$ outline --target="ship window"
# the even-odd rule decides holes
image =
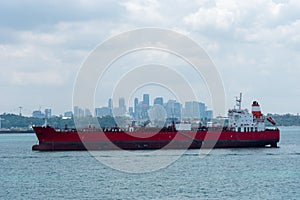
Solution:
[[[244,132],[248,132],[246,130],[246,126],[244,129]]]

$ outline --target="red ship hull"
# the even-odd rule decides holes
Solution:
[[[39,141],[39,144],[32,146],[33,150],[49,151],[66,150],[113,150],[117,149],[136,150],[161,149],[161,148],[170,149],[189,149],[210,148],[263,147],[267,146],[276,147],[280,137],[279,129],[273,130],[267,130],[259,132],[245,132],[223,131],[194,131],[154,132],[143,131],[135,132],[105,132],[89,129],[80,132],[75,130],[71,131],[57,131],[51,127],[34,127],[34,130]]]

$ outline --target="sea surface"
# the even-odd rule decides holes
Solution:
[[[300,127],[280,127],[281,139],[278,148],[218,149],[211,151],[209,155],[203,158],[199,158],[199,150],[189,150],[172,164],[157,171],[145,173],[127,173],[113,169],[101,163],[88,152],[82,151],[46,152],[31,151],[31,146],[38,142],[34,134],[0,134],[0,199],[182,199],[300,199]],[[159,158],[164,159],[165,156],[176,156],[178,151],[168,150],[168,154],[161,153]],[[137,165],[142,164],[137,162],[131,165]]]

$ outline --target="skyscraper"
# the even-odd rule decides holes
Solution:
[[[185,117],[189,118],[193,118],[200,119],[200,107],[199,105],[200,103],[196,101],[192,101],[188,102],[185,102]]]
[[[74,106],[74,117],[76,118],[80,118],[84,117],[84,110],[81,108],[77,106]]]
[[[178,102],[175,102],[174,105],[174,117],[178,119],[181,119],[182,115],[182,104]]]
[[[139,102],[138,103],[138,98],[135,98],[134,101],[134,112],[137,113],[138,104]]]
[[[204,119],[206,116],[205,117],[206,108],[204,103],[200,102],[199,103],[199,109],[200,119]]]
[[[48,119],[52,117],[51,110],[50,108],[46,109],[45,110],[45,118],[49,118]]]
[[[109,115],[112,115],[113,105],[112,99],[110,98],[109,97],[108,103]]]
[[[91,117],[92,116],[91,111],[87,108],[85,108],[84,112],[84,116],[87,117]]]
[[[135,98],[134,101],[134,119],[137,120],[139,119],[139,105],[138,98]]]
[[[143,94],[143,104],[147,105],[148,108],[149,106],[149,94]]]
[[[119,108],[120,116],[125,115],[126,111],[125,99],[123,98],[119,98]]]
[[[163,106],[163,97],[158,97],[154,99],[154,105],[159,105]]]
[[[168,118],[175,118],[174,111],[174,105],[176,101],[174,100],[170,100],[165,104],[165,108],[167,115]]]
[[[150,107],[149,102],[149,94],[143,94],[143,100],[141,106],[141,118],[143,119],[147,119],[148,117],[148,111]]]

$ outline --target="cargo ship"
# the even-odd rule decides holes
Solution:
[[[231,148],[254,147],[277,147],[280,137],[280,131],[276,126],[276,122],[270,117],[266,118],[262,113],[258,102],[254,101],[252,105],[252,112],[241,108],[242,95],[236,99],[236,105],[234,109],[228,110],[228,117],[226,126],[207,126],[199,125],[196,129],[189,126],[182,126],[173,122],[168,126],[159,128],[151,127],[140,127],[131,125],[126,128],[113,127],[103,128],[95,128],[89,127],[81,129],[58,129],[48,126],[35,126],[33,128],[38,139],[38,144],[32,145],[32,150],[48,151],[83,150],[144,150],[167,149],[188,149],[211,148]],[[270,128],[266,128],[265,124],[265,120],[269,121],[274,126]]]

